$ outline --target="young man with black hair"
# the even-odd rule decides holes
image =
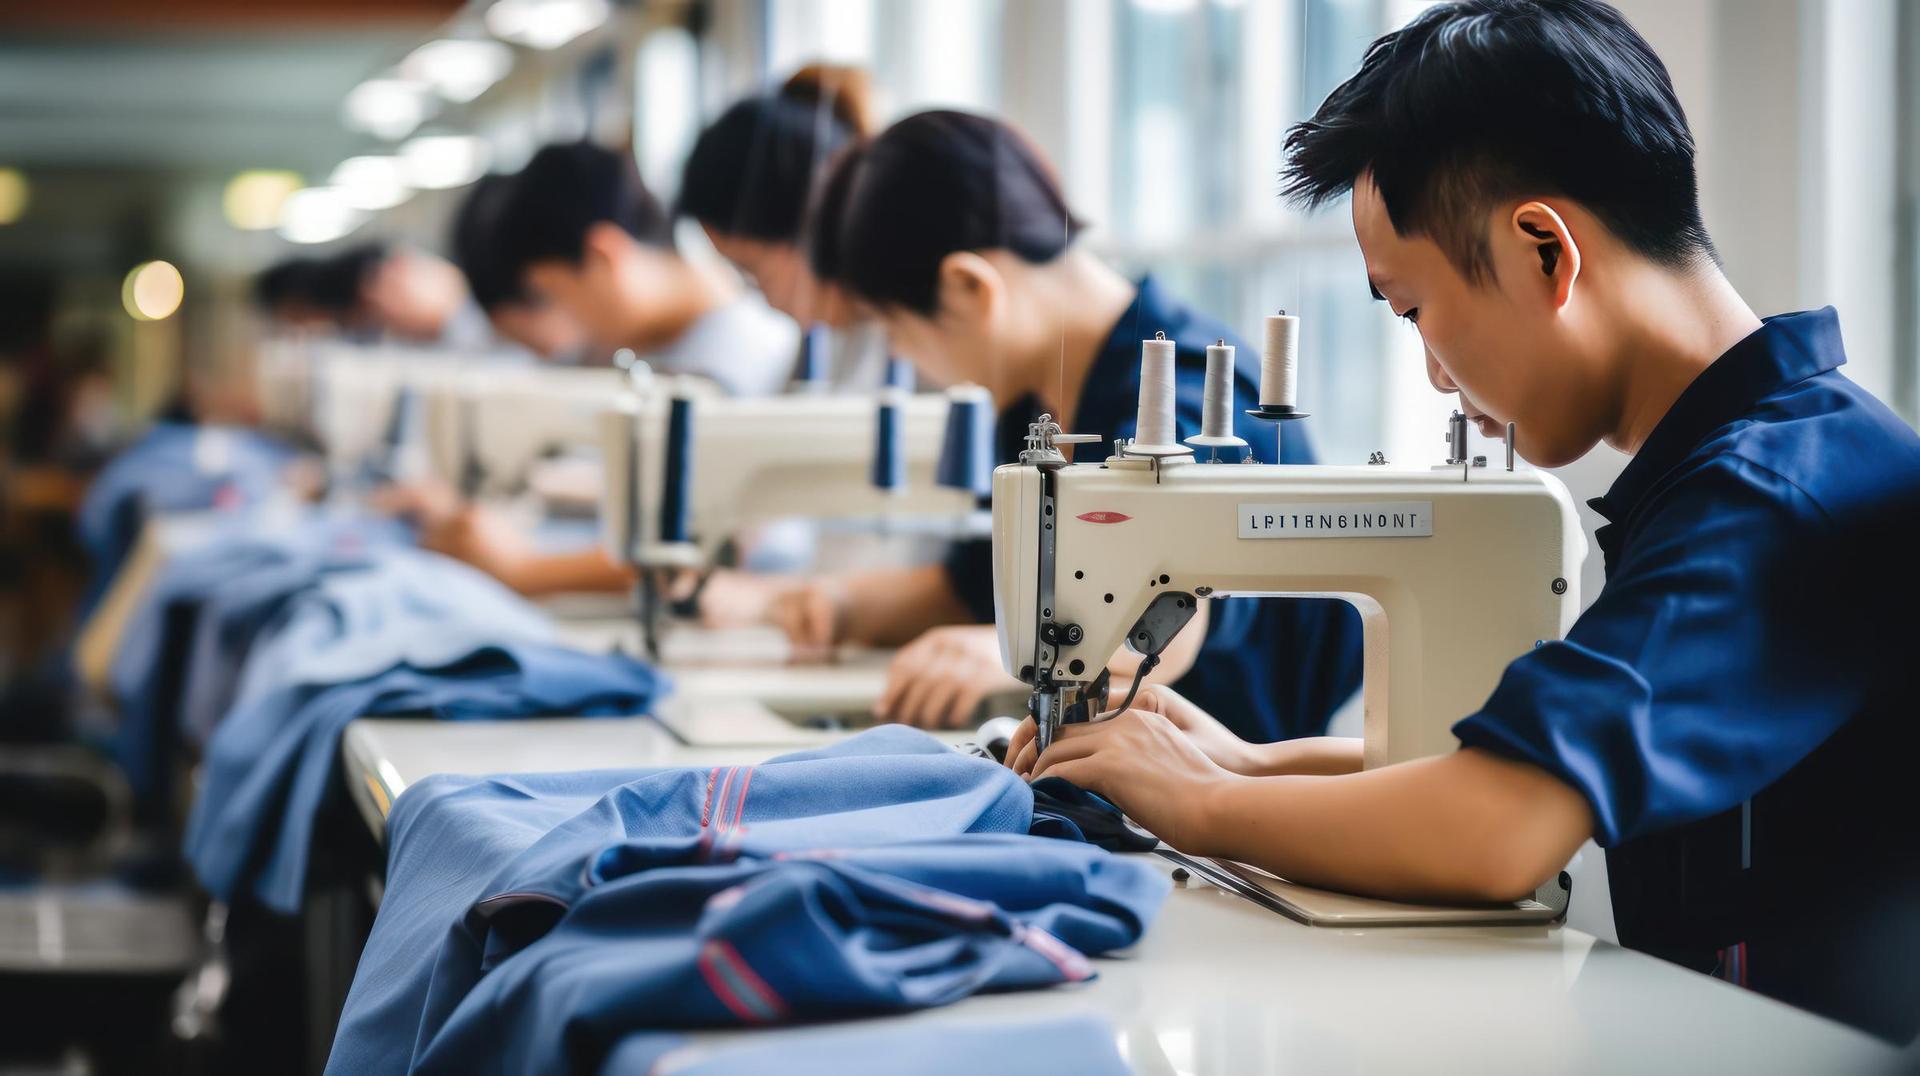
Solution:
[[[512,195],[513,176],[491,173],[476,182],[455,216],[449,241],[453,260],[463,274],[475,302],[485,314],[496,335],[530,351],[543,361],[566,363],[577,361],[586,347],[584,331],[566,311],[528,291],[502,253],[500,240],[501,217]]]
[[[1837,369],[1845,360],[1833,309],[1758,319],[1723,275],[1697,208],[1693,140],[1662,63],[1616,10],[1596,0],[1462,0],[1437,6],[1372,45],[1359,71],[1288,137],[1287,193],[1311,206],[1348,194],[1373,293],[1422,335],[1430,379],[1490,433],[1517,422],[1519,452],[1543,467],[1571,462],[1603,440],[1635,457],[1597,507],[1609,582],[1567,637],[1516,657],[1483,707],[1454,726],[1463,748],[1449,755],[1359,772],[1358,743],[1325,740],[1249,746],[1164,688],[1115,721],[1073,727],[1037,760],[1025,733],[1012,764],[1100,791],[1180,849],[1253,862],[1299,882],[1396,899],[1509,900],[1531,893],[1592,836],[1605,846],[1621,942],[1901,1041],[1920,1024],[1920,833],[1908,788],[1920,738],[1916,693],[1920,437]]]
[[[756,300],[743,297],[734,282],[683,257],[673,245],[671,216],[645,187],[632,161],[618,152],[586,142],[546,146],[517,176],[499,216],[499,241],[506,271],[539,298],[555,303],[583,326],[594,345],[608,349],[631,348],[663,371],[705,375],[736,396],[776,394],[789,382],[798,357],[798,329]]]

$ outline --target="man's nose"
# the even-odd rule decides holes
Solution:
[[[1430,382],[1437,391],[1449,394],[1458,392],[1459,388],[1442,368],[1430,349],[1426,349],[1425,356],[1427,370]]]

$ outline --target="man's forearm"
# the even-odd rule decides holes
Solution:
[[[1302,737],[1268,744],[1250,745],[1248,765],[1240,768],[1240,772],[1253,776],[1274,776],[1293,775],[1326,776],[1355,773],[1362,768],[1363,740],[1356,737]]]
[[[511,588],[528,597],[544,597],[564,593],[625,593],[634,583],[631,569],[614,561],[597,547],[569,553],[540,554],[506,565],[498,574]]]
[[[1216,784],[1195,811],[1202,821],[1185,851],[1250,863],[1302,884],[1391,899],[1441,901],[1508,901],[1526,896],[1567,861],[1593,828],[1588,804],[1571,788],[1536,768],[1469,748],[1450,755],[1338,776],[1231,777]]]
[[[938,564],[906,569],[891,569],[842,576],[843,602],[841,640],[867,646],[890,647],[902,646],[932,627],[971,622],[972,614],[953,591],[946,570]]]

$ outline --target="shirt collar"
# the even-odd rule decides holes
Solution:
[[[1762,326],[1732,346],[1705,370],[1683,391],[1603,497],[1590,501],[1591,506],[1610,522],[1619,522],[1635,509],[1661,478],[1672,471],[1713,432],[1751,410],[1758,402],[1784,388],[1844,364],[1845,359],[1836,311],[1831,306],[1815,311],[1779,315],[1765,319]]]

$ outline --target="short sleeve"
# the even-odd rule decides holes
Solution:
[[[1657,492],[1635,518],[1605,590],[1562,641],[1545,644],[1512,662],[1483,708],[1453,728],[1464,746],[1483,748],[1539,766],[1581,792],[1593,809],[1599,843],[1611,845],[1728,810],[1767,786],[1808,755],[1859,710],[1869,690],[1863,648],[1844,640],[1846,588],[1834,575],[1845,564],[1830,521],[1804,493],[1773,472],[1733,456],[1703,463]]]
[[[954,594],[970,612],[975,623],[994,623],[994,603],[991,540],[973,539],[953,543],[944,559],[943,566]]]

